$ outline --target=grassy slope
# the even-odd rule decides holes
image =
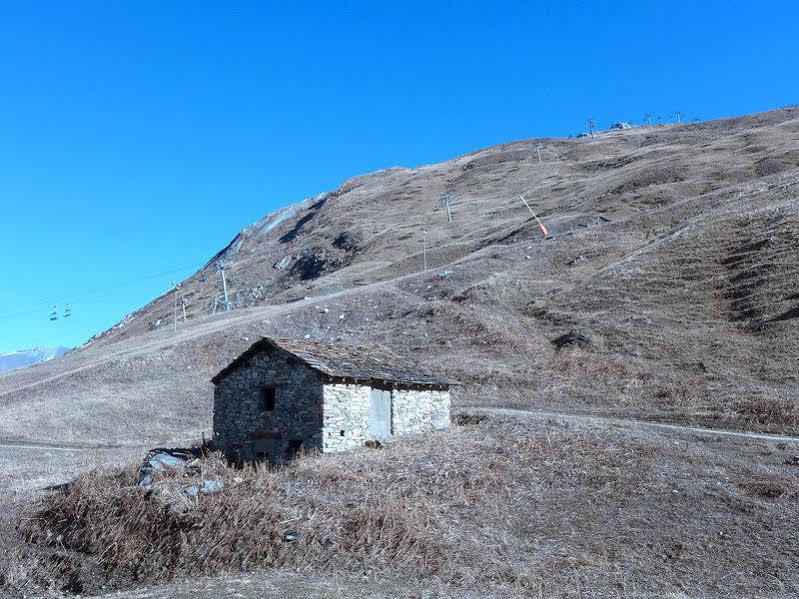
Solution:
[[[195,578],[228,569],[274,567],[277,581],[294,569],[342,577],[342,584],[357,590],[358,582],[346,578],[361,575],[381,581],[377,589],[410,592],[423,586],[440,589],[441,596],[536,596],[540,588],[546,597],[713,597],[788,596],[799,592],[796,568],[797,543],[793,529],[799,483],[795,468],[783,462],[796,451],[796,445],[657,431],[641,426],[610,426],[563,419],[513,419],[494,415],[480,424],[453,428],[421,440],[399,442],[385,449],[307,458],[282,471],[233,471],[209,461],[202,477],[228,481],[229,489],[189,502],[178,491],[195,479],[178,477],[162,480],[170,510],[130,486],[129,475],[93,474],[80,478],[70,491],[52,497],[45,519],[23,521],[34,537],[49,543],[63,562],[61,579],[88,591],[102,587],[158,582],[177,577],[194,579],[191,589],[220,589],[228,578],[198,582]],[[100,557],[84,562],[72,550],[85,551]],[[285,534],[297,535],[297,542],[285,542]],[[158,596],[181,586],[152,591]],[[27,515],[43,516],[35,506]]]

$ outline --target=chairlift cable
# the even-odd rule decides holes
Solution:
[[[43,308],[50,307],[50,321],[58,321],[58,305],[65,305],[63,318],[68,318],[73,315],[72,307],[77,301],[93,298],[103,297],[107,292],[138,283],[156,279],[190,269],[195,272],[205,264],[204,262],[199,267],[197,263],[179,268],[174,268],[167,271],[118,282],[113,284],[93,289],[77,295],[71,295],[68,300],[64,295],[63,301],[52,304],[52,300],[48,302],[44,301],[30,304],[28,309],[15,312],[0,314],[0,320],[3,320],[40,313]]]

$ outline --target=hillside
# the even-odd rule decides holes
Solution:
[[[352,178],[336,189],[279,211],[243,229],[228,245],[182,285],[189,320],[172,333],[173,296],[162,296],[59,361],[0,375],[0,438],[117,444],[174,442],[210,432],[211,376],[261,334],[382,343],[464,384],[456,391],[455,403],[592,412],[776,430],[799,431],[794,368],[799,350],[794,319],[799,313],[796,243],[799,225],[795,195],[799,149],[799,112],[790,109],[706,123],[615,131],[584,139],[545,139],[540,166],[528,140],[495,146],[435,165],[387,170]],[[221,295],[220,268],[225,267],[233,311],[212,314],[215,298]],[[543,239],[518,196],[526,195],[548,228],[552,237]],[[452,223],[439,199],[451,191]],[[423,238],[429,267],[424,273]]]

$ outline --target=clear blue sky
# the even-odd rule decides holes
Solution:
[[[614,120],[640,120],[647,110],[666,118],[676,110],[705,119],[765,110],[799,101],[797,2],[411,2],[120,2],[76,2],[4,2],[0,8],[0,265],[0,351],[46,344],[76,345],[167,289],[172,279],[185,277],[227,243],[239,229],[276,208],[335,187],[349,176],[395,165],[413,166],[433,162],[510,139],[578,133],[589,116],[605,127]],[[72,300],[73,318],[53,324],[48,320],[49,307]]]

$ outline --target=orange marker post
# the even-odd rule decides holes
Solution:
[[[544,236],[548,236],[548,232],[546,228],[526,201],[523,195],[520,195],[521,200],[528,209],[532,214],[538,224],[539,228]]]

